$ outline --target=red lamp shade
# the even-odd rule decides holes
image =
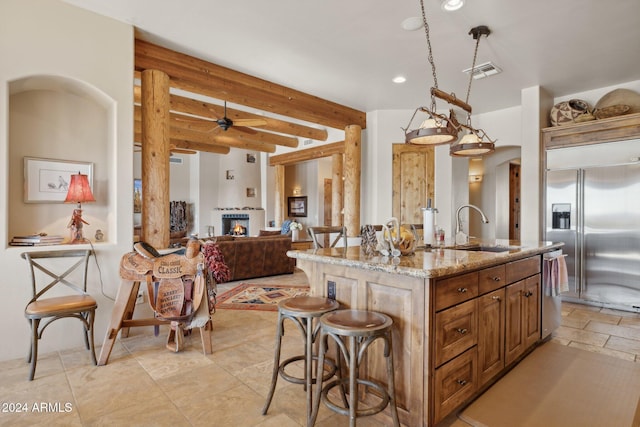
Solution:
[[[71,180],[66,198],[64,202],[67,203],[73,203],[96,202],[91,190],[87,175],[78,173],[78,174],[71,175]]]

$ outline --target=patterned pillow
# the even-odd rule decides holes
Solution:
[[[292,221],[290,220],[284,220],[281,229],[281,234],[288,234],[290,230],[290,228]]]

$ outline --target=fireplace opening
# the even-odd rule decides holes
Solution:
[[[233,235],[240,236],[249,235],[249,214],[237,214],[222,214],[222,235]]]

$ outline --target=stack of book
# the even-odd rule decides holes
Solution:
[[[57,235],[53,235],[33,234],[35,235],[14,236],[9,245],[16,246],[38,246],[57,245],[63,243],[64,237]]]

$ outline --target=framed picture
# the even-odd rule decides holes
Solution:
[[[141,208],[142,204],[142,183],[141,179],[134,179],[134,205],[133,203],[134,209],[134,213],[140,213],[142,212]]]
[[[234,178],[234,171],[232,170],[226,170],[226,179],[229,180],[233,180]]]
[[[256,163],[256,155],[253,153],[247,153],[246,156],[246,162],[249,163]]]
[[[246,196],[249,197],[255,197],[256,195],[256,189],[254,188],[246,188]]]
[[[65,200],[70,182],[71,175],[79,173],[87,175],[90,186],[93,192],[93,163],[61,160],[24,157],[24,199],[25,203],[61,203]]]
[[[295,196],[293,197],[288,197],[288,217],[307,217],[307,196]]]

